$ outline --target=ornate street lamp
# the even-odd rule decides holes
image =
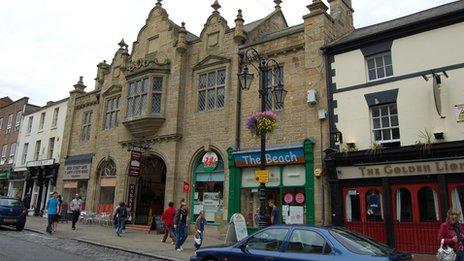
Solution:
[[[268,96],[268,91],[271,91],[274,100],[277,107],[282,107],[288,90],[284,90],[284,85],[280,82],[274,86],[272,90],[269,90],[268,82],[267,79],[268,73],[274,74],[276,68],[280,68],[279,64],[275,59],[270,59],[260,54],[255,48],[251,48],[240,54],[242,71],[238,75],[241,90],[249,90],[254,77],[254,75],[249,72],[248,65],[254,67],[259,74],[259,92],[261,100],[261,112],[266,111],[266,100]],[[260,204],[259,215],[259,227],[262,228],[266,227],[267,223],[265,219],[266,199],[266,187],[265,183],[260,183],[258,192]],[[261,133],[261,141],[260,170],[266,170],[266,160],[265,156],[266,148],[266,133]],[[258,62],[258,67],[253,63]]]

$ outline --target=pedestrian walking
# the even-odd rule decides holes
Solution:
[[[271,212],[271,216],[270,221],[271,219],[271,225],[280,225],[280,212],[276,205],[275,204],[274,199],[273,201],[272,199],[268,201],[269,207],[273,208],[272,209]]]
[[[63,201],[62,200],[62,196],[58,194],[57,194],[56,198],[58,201],[58,205],[57,212],[53,221],[53,232],[56,232],[58,227],[58,222],[59,222],[61,218],[62,206]]]
[[[174,217],[176,213],[176,210],[173,202],[169,202],[168,207],[164,212],[162,216],[162,218],[164,225],[164,237],[162,238],[162,242],[166,242],[168,236],[172,239],[172,243],[175,244],[176,240],[176,236],[175,236],[173,231],[174,223]]]
[[[461,224],[459,223],[461,212],[455,209],[450,209],[447,213],[447,218],[445,222],[441,224],[440,229],[438,235],[439,244],[441,244],[443,248],[449,247],[453,249],[456,256],[456,261],[464,261],[464,244],[463,233],[461,230]],[[446,260],[448,259],[443,259],[437,258],[440,260]]]
[[[194,245],[197,251],[200,248],[203,242],[204,236],[205,225],[206,225],[205,213],[202,209],[199,213],[199,215],[196,220],[195,224],[196,232],[194,241],[195,241]]]
[[[176,231],[176,240],[175,249],[178,251],[183,251],[183,247],[182,246],[184,243],[187,237],[187,217],[188,215],[187,206],[185,202],[184,201],[181,205],[174,218],[174,227]]]
[[[72,211],[72,230],[75,230],[76,228],[76,224],[79,218],[81,210],[82,201],[80,198],[79,194],[75,194],[75,195],[74,199],[70,202],[69,206],[71,211]]]
[[[50,197],[47,203],[47,209],[48,219],[47,232],[50,234],[52,234],[53,230],[53,222],[55,221],[58,211],[58,205],[59,203],[57,198],[56,198],[58,194],[57,192],[52,192]]]
[[[123,232],[122,230],[123,230],[125,223],[126,220],[128,216],[128,212],[124,202],[120,202],[119,205],[120,206],[116,209],[114,219],[115,217],[117,227],[116,228],[116,235],[120,237]]]
[[[28,210],[29,210],[31,201],[31,193],[27,193],[24,198],[24,207]]]

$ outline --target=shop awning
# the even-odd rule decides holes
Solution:
[[[69,156],[65,159],[65,165],[71,165],[87,163],[91,163],[93,155],[93,154],[89,153],[91,154],[84,154]]]

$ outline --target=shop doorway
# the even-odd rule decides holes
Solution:
[[[137,195],[135,219],[135,224],[144,225],[150,224],[153,216],[161,216],[163,213],[165,196],[166,174],[166,166],[163,160],[157,156],[150,157],[143,157],[141,163],[141,170],[137,185]]]

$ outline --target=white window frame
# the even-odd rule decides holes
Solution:
[[[54,111],[52,121],[51,128],[56,128],[58,119],[59,111],[59,107],[55,108]]]
[[[54,149],[55,145],[55,137],[53,137],[49,139],[48,150],[48,156],[47,158],[49,159],[53,158]]]
[[[8,162],[8,164],[13,164],[14,162],[16,151],[16,143],[12,143],[11,145],[10,143],[10,152]]]
[[[7,156],[8,145],[6,144],[5,143],[2,147],[0,162],[0,166],[1,165],[5,164]]]
[[[16,131],[19,130],[21,124],[22,116],[22,111],[18,111],[16,114],[15,125],[15,129]]]
[[[372,139],[374,142],[382,144],[383,143],[387,143],[400,142],[401,136],[399,130],[399,123],[397,103],[389,103],[387,104],[379,105],[370,107],[370,118],[371,126],[372,132],[371,130]],[[390,139],[383,139],[383,130],[389,130],[390,135]],[[381,119],[386,117],[388,117],[388,127],[384,127]],[[398,133],[399,139],[393,139],[393,130],[398,128]],[[381,139],[376,141],[375,135],[375,131],[381,131]],[[389,107],[393,105],[396,107],[396,114],[392,114]],[[397,118],[397,125],[392,126],[392,120],[393,116]],[[387,109],[387,115],[382,115],[381,111],[385,106]],[[375,128],[374,120],[379,119],[379,128]],[[374,117],[374,109],[379,110],[379,115]]]
[[[39,129],[37,130],[41,131],[43,130],[45,121],[46,113],[47,112],[42,112],[44,113],[41,113],[39,124]]]
[[[366,73],[367,81],[370,82],[379,80],[389,78],[394,76],[393,67],[393,63],[391,55],[391,52],[386,52],[382,53],[366,57],[365,59]],[[368,64],[370,60],[373,60],[374,62],[375,73],[375,77],[374,79],[370,79],[369,72],[369,66]],[[382,57],[383,67],[378,67],[377,65],[376,58],[380,58],[378,57]],[[390,56],[391,64],[386,65],[385,62],[385,58],[388,54]],[[377,70],[379,69],[382,68],[383,70],[384,76],[382,77],[378,77],[378,73]],[[391,75],[387,75],[386,67],[391,65]]]
[[[34,117],[32,116],[31,115],[28,119],[28,125],[26,133],[29,134],[32,132],[33,122]]]
[[[3,118],[4,117],[0,118],[0,131],[3,127]]]
[[[28,151],[29,143],[25,143],[23,147],[21,162],[22,165],[26,164],[27,157]]]
[[[13,118],[14,114],[9,114],[7,124],[6,130],[6,134],[10,133],[12,128],[13,122]]]
[[[41,140],[37,140],[36,143],[36,145],[34,155],[34,160],[39,160],[41,147]]]
[[[114,128],[118,126],[119,118],[118,120],[119,114],[119,110],[120,96],[116,96],[118,97],[112,97],[108,99],[107,98],[106,104],[105,117],[104,128],[105,130]]]
[[[227,67],[222,67],[216,69],[203,72],[198,74],[197,88],[197,111],[202,112],[212,111],[222,109],[224,109],[226,101],[226,84],[228,79],[227,74]],[[218,79],[219,72],[223,72],[224,77],[223,82],[219,82]],[[211,97],[214,99],[213,105],[210,106],[208,96],[209,93],[213,93]],[[222,90],[222,104],[220,104],[219,95],[219,90]],[[214,75],[214,85],[212,82],[212,78],[210,78],[210,75]],[[200,105],[203,99],[203,107]],[[201,96],[203,92],[204,96]]]

